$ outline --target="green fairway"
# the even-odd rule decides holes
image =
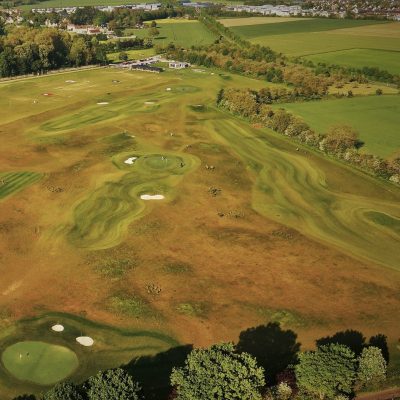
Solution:
[[[400,51],[389,51],[373,49],[347,49],[349,50],[344,50],[320,53],[318,54],[307,56],[308,59],[316,63],[325,63],[348,66],[356,68],[369,67],[373,67],[388,71],[389,72],[395,74],[400,74]]]
[[[196,157],[187,155],[139,153],[125,153],[115,158],[115,162],[118,167],[128,172],[118,182],[107,182],[75,208],[74,217],[75,223],[68,235],[70,241],[79,247],[94,249],[108,248],[116,245],[120,242],[128,227],[133,221],[142,217],[150,210],[146,201],[141,199],[140,195],[162,195],[167,202],[174,198],[172,188],[177,185],[182,177],[201,163]],[[136,158],[132,165],[124,163],[132,157]]]
[[[22,341],[14,344],[6,348],[1,357],[2,362],[7,370],[18,379],[22,381],[28,381],[40,385],[51,385],[67,377],[77,368],[79,363],[76,354],[71,350],[66,347],[38,341]]]
[[[379,96],[357,97],[351,99],[331,100],[315,102],[294,103],[276,106],[277,107],[283,107],[289,111],[303,118],[312,128],[323,134],[330,126],[338,124],[345,124],[350,125],[358,131],[360,139],[365,143],[364,147],[364,151],[386,157],[398,152],[400,148],[400,138],[398,129],[400,122],[400,95],[388,95],[384,96]]]
[[[372,260],[380,261],[393,268],[398,268],[400,264],[400,255],[397,249],[399,236],[396,228],[400,222],[400,207],[397,201],[378,201],[364,196],[344,193],[342,185],[342,193],[330,185],[331,175],[335,175],[337,167],[332,164],[330,172],[321,168],[315,160],[311,161],[304,156],[295,154],[292,148],[283,146],[273,133],[261,136],[257,132],[241,124],[226,119],[215,121],[209,124],[216,139],[231,147],[246,163],[248,170],[254,177],[254,185],[252,191],[252,203],[255,210],[263,215],[297,229],[315,238],[339,247],[355,255],[367,257]],[[385,215],[385,220],[396,221],[396,225],[381,224]],[[379,223],[369,215],[372,209],[379,218]]]
[[[38,173],[32,172],[9,172],[7,173],[0,173],[0,200],[18,192],[22,190],[26,187],[38,181],[43,175]]]
[[[163,20],[158,21],[158,29],[161,34],[153,39],[154,45],[166,45],[173,41],[177,45],[187,47],[205,45],[215,42],[216,36],[203,26],[204,25],[197,21],[177,20],[171,20],[167,22]],[[136,30],[128,30],[139,37],[144,37],[148,36],[148,29],[140,29]]]
[[[6,392],[12,397],[21,392],[36,392],[44,390],[39,386],[45,386],[53,384],[68,377],[73,381],[81,381],[103,369],[113,368],[141,357],[161,353],[179,344],[168,335],[156,331],[137,329],[123,329],[93,322],[89,320],[69,314],[61,313],[49,313],[35,318],[25,319],[2,331],[0,335],[0,346],[4,350],[1,356],[0,377],[2,399]],[[84,335],[93,338],[95,344],[91,347],[85,347],[76,342],[76,337]],[[55,332],[50,328],[55,324],[61,324],[65,327],[63,332]],[[137,366],[136,370],[142,378],[148,373]]]

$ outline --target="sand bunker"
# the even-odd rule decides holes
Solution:
[[[74,83],[77,81],[71,80],[66,80],[65,83]]]
[[[90,337],[86,336],[81,336],[76,338],[76,341],[80,344],[87,347],[92,346],[94,344],[94,340]]]
[[[166,87],[166,91],[171,91],[172,90],[169,86],[167,89]]]
[[[41,95],[46,96],[51,96],[54,94],[50,93],[44,93]]]
[[[135,160],[139,157],[131,157],[124,161],[125,164],[130,164],[130,165],[134,164]]]
[[[152,195],[144,194],[139,197],[143,200],[160,200],[164,199],[164,196],[162,195],[156,194],[158,195]]]
[[[106,105],[110,103],[106,102],[99,102],[96,104],[101,105]]]
[[[55,324],[57,325],[53,325],[51,328],[52,330],[56,332],[60,332],[64,331],[64,326],[60,324]]]
[[[152,105],[156,103],[152,101],[151,101],[147,101],[143,104],[148,105]]]

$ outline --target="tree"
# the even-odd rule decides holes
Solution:
[[[382,95],[383,93],[382,89],[381,90],[380,88],[376,89],[376,93],[375,91],[376,95]]]
[[[128,54],[125,52],[120,52],[118,56],[119,60],[123,61],[127,61],[128,59]]]
[[[42,396],[41,400],[83,400],[83,397],[79,389],[75,384],[68,382],[64,382],[56,385]]]
[[[149,29],[149,36],[154,37],[159,35],[160,34],[159,30],[155,27],[153,27]]]
[[[188,356],[185,362],[185,366],[181,368],[174,368],[171,377],[171,384],[176,387],[177,400],[212,399],[217,400],[261,400],[260,390],[265,384],[263,368],[258,366],[255,358],[246,353],[237,353],[233,344],[229,343],[214,345],[207,349],[195,349]]]
[[[342,152],[346,150],[351,148],[355,148],[358,143],[358,135],[356,131],[352,127],[345,125],[336,125],[329,128],[325,138],[322,143],[323,149],[329,152]]]
[[[382,382],[386,379],[386,371],[387,365],[382,353],[382,351],[377,347],[372,346],[364,348],[359,359],[359,364],[357,374],[357,379],[360,386],[364,387]]]
[[[138,383],[134,381],[130,375],[120,368],[117,369],[109,370],[103,372],[99,372],[97,375],[90,377],[86,385],[87,394],[88,400],[141,400],[139,393],[141,389]]]
[[[299,389],[322,400],[326,398],[331,399],[338,395],[351,393],[356,375],[356,359],[354,353],[346,346],[338,344],[321,345],[317,350],[299,354],[299,362],[295,368],[297,382]]]
[[[150,26],[153,28],[156,28],[157,26],[157,22],[154,20],[152,21]]]

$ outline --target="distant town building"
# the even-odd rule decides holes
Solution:
[[[190,67],[190,64],[186,62],[180,62],[172,61],[170,62],[169,63],[169,68],[174,69],[182,69]]]

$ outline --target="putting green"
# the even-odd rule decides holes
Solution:
[[[38,341],[23,341],[14,344],[6,348],[2,355],[1,359],[4,366],[13,376],[22,381],[27,381],[44,386],[53,384],[69,376],[79,365],[78,359],[75,353],[66,347]]]

